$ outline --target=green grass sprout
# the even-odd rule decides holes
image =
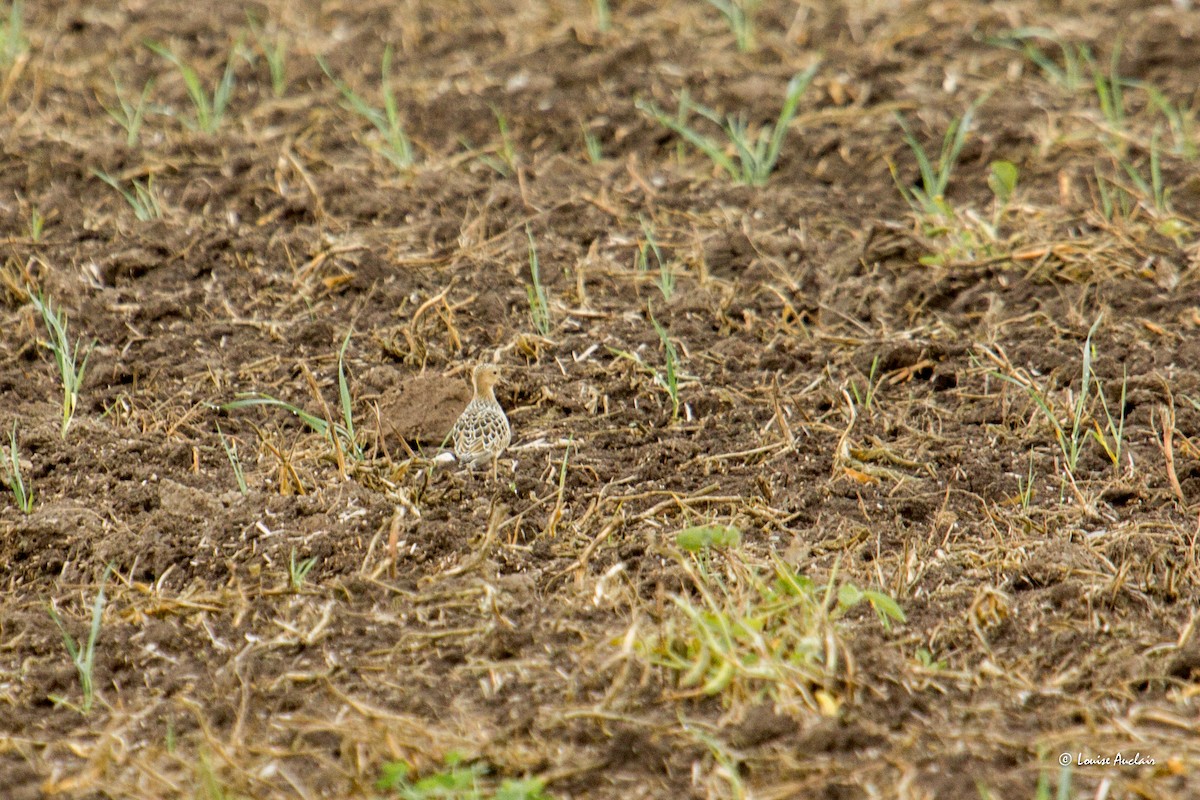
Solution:
[[[30,301],[41,316],[49,336],[48,340],[42,344],[53,354],[61,380],[63,394],[61,436],[65,438],[76,409],[89,357],[95,345],[95,340],[84,348],[81,337],[72,346],[68,332],[68,321],[64,311],[55,308],[51,300],[34,291],[29,291]]]
[[[348,430],[341,424],[333,424],[294,405],[269,395],[258,393],[238,393],[235,400],[218,406],[222,411],[230,411],[253,407],[270,407],[283,409],[296,417],[305,425],[319,435],[327,437],[333,444],[335,436],[338,443],[351,453],[355,459],[361,461],[365,455]]]
[[[498,146],[483,148],[475,158],[503,177],[510,177],[515,173],[517,162],[516,152],[509,129],[507,118],[497,107],[492,106],[492,112],[496,119],[500,135],[500,142]],[[459,141],[469,150],[476,150],[463,136]]]
[[[384,764],[375,787],[382,791],[393,792],[404,800],[552,800],[544,791],[545,782],[537,778],[505,779],[491,792],[483,783],[490,770],[483,762],[468,762],[461,754],[452,751],[445,756],[442,769],[420,778],[414,779],[412,766],[402,760]]]
[[[34,494],[32,488],[26,486],[21,470],[19,451],[17,439],[17,423],[14,421],[11,433],[5,466],[5,478],[14,499],[19,509],[26,515],[32,513]]]
[[[298,593],[302,588],[309,574],[315,566],[318,559],[314,556],[297,562],[296,557],[296,550],[293,546],[291,550],[288,569],[289,583],[290,588],[293,593]]]
[[[154,185],[154,176],[150,175],[145,182],[135,179],[131,181],[132,191],[122,186],[119,180],[108,173],[92,168],[91,173],[109,185],[121,195],[134,212],[136,218],[143,222],[161,218],[163,214],[160,200]]]
[[[39,208],[35,206],[30,209],[30,218],[27,224],[27,230],[31,242],[36,243],[41,242],[43,236],[46,219]]]
[[[281,98],[285,94],[287,86],[286,65],[286,60],[288,45],[287,37],[281,33],[277,33],[272,37],[268,35],[259,21],[248,9],[246,15],[248,24],[259,50],[263,55],[267,63],[274,97]]]
[[[1195,109],[1185,109],[1171,102],[1163,92],[1145,82],[1130,82],[1145,91],[1151,103],[1165,118],[1172,137],[1174,154],[1190,161],[1195,161],[1200,155],[1197,142],[1196,117]]]
[[[740,545],[742,540],[741,532],[735,525],[708,524],[685,528],[676,534],[676,546],[686,553],[698,553],[710,548],[731,547],[736,547]]]
[[[587,127],[581,124],[581,128],[586,154],[590,163],[594,164],[598,164],[602,162],[604,157],[601,143],[597,135],[588,130]]]
[[[955,165],[963,147],[972,123],[977,103],[971,105],[962,116],[952,119],[943,137],[941,149],[936,164],[930,161],[927,152],[913,133],[906,119],[898,113],[896,118],[902,129],[904,139],[917,160],[921,183],[921,187],[910,187],[900,179],[895,165],[889,161],[889,168],[896,185],[904,199],[916,212],[929,216],[949,217],[953,214],[944,197]]]
[[[1118,67],[1121,51],[1121,45],[1119,39],[1111,51],[1108,73],[1103,73],[1088,53],[1086,59],[1092,72],[1094,90],[1102,113],[1109,126],[1109,148],[1124,154],[1127,144],[1124,134],[1126,127],[1126,114],[1123,89],[1127,82],[1118,75]]]
[[[29,47],[29,43],[24,34],[23,15],[23,0],[13,0],[9,10],[7,21],[0,20],[0,67],[8,68],[12,66]]]
[[[551,315],[548,296],[540,277],[540,265],[535,243],[530,229],[527,225],[526,230],[529,246],[529,261],[532,284],[526,287],[531,319],[535,329],[541,336],[548,336],[551,330]]]
[[[706,0],[708,4],[720,12],[734,34],[738,50],[743,53],[753,51],[755,47],[754,26],[754,16],[763,0]]]
[[[353,331],[352,328],[346,335],[339,351],[337,368],[339,393],[339,402],[342,413],[344,427],[348,441],[352,444],[356,443],[357,439],[355,432],[353,418],[353,408],[345,366],[345,354],[351,339]],[[357,452],[357,444],[353,447]]]
[[[761,127],[756,133],[752,132],[746,115],[721,115],[705,106],[691,102],[684,93],[680,95],[679,108],[676,116],[669,115],[652,103],[640,100],[635,103],[637,108],[671,130],[706,155],[718,167],[738,183],[754,186],[764,185],[777,164],[789,125],[796,114],[799,102],[819,69],[819,63],[796,75],[789,81],[783,105],[774,124]],[[726,144],[694,129],[686,121],[690,111],[695,111],[719,127],[725,134]],[[728,155],[726,143],[733,148],[734,155]]]
[[[1089,438],[1095,439],[1115,465],[1119,464],[1125,435],[1125,404],[1128,378],[1123,382],[1119,409],[1114,417],[1104,394],[1101,382],[1094,372],[1093,363],[1096,355],[1093,338],[1103,318],[1098,317],[1089,330],[1083,348],[1079,389],[1070,395],[1065,422],[1061,420],[1048,393],[1028,379],[1022,379],[992,370],[991,375],[1024,389],[1052,428],[1055,440],[1059,446],[1068,473],[1075,474],[1084,443]],[[1091,412],[1094,394],[1104,410],[1106,423],[1103,429]]]
[[[192,102],[195,115],[194,121],[184,120],[185,124],[208,134],[215,133],[222,123],[235,85],[235,60],[243,50],[240,38],[228,55],[225,68],[221,78],[210,94],[206,89],[196,69],[186,62],[177,54],[160,43],[146,40],[145,45],[152,51],[176,67],[183,79],[188,96]]]
[[[335,76],[323,58],[317,57],[318,64],[339,90],[346,102],[347,108],[369,122],[383,138],[383,145],[376,148],[393,166],[402,171],[410,170],[415,162],[412,144],[401,122],[396,98],[391,85],[391,66],[393,53],[391,45],[385,48],[381,63],[381,93],[384,105],[383,109],[375,108],[345,82]]]
[[[838,633],[838,621],[853,608],[864,602],[872,605],[883,627],[905,620],[904,612],[889,595],[837,580],[836,564],[825,586],[818,585],[775,556],[766,570],[750,562],[738,550],[726,550],[719,570],[710,570],[701,554],[675,555],[695,590],[671,597],[677,615],[666,619],[661,632],[639,641],[634,648],[650,663],[675,672],[680,687],[699,694],[752,699],[763,694],[776,700],[828,713],[838,704],[829,691],[846,662]]]
[[[126,131],[126,147],[133,148],[138,142],[145,115],[148,108],[149,97],[154,85],[154,79],[146,80],[136,104],[126,98],[125,89],[114,75],[114,92],[118,102],[116,108],[101,104],[110,117]]]
[[[608,0],[592,0],[593,10],[598,31],[602,33],[607,33],[611,28],[612,21],[611,12]]]
[[[637,259],[637,266],[639,271],[646,271],[648,267],[648,260],[647,251],[653,254],[657,263],[659,276],[657,285],[665,300],[670,300],[674,292],[676,279],[672,263],[665,259],[657,241],[652,224],[642,217],[639,218],[645,240],[639,247]]]
[[[672,403],[672,412],[671,421],[673,422],[678,419],[680,405],[678,379],[678,356],[677,351],[666,330],[655,318],[648,309],[648,314],[664,350],[664,363],[665,375],[656,374],[655,379],[666,391]]]
[[[1090,50],[1084,45],[1074,45],[1064,42],[1052,29],[1027,27],[1013,30],[1001,36],[986,39],[987,43],[1021,52],[1038,67],[1048,80],[1069,92],[1075,92],[1085,84],[1084,66],[1091,61]],[[1061,51],[1062,65],[1033,42],[1038,39],[1048,41]]]
[[[84,714],[89,713],[94,703],[95,696],[94,669],[96,645],[101,627],[102,614],[106,601],[104,587],[114,568],[110,563],[104,572],[99,590],[93,604],[91,622],[86,642],[81,648],[77,641],[67,630],[61,619],[53,602],[48,605],[49,614],[60,630],[64,645],[78,673],[82,695],[82,702],[76,709]],[[50,698],[57,703],[72,705],[60,697],[53,696]]]
[[[219,439],[233,470],[240,493],[244,496],[249,495],[249,490],[237,449],[237,445],[236,441],[230,439],[225,436],[221,430],[219,425],[217,425]]]

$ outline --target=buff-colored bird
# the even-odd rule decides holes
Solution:
[[[511,427],[503,410],[495,398],[494,387],[499,379],[499,370],[495,365],[481,364],[475,367],[472,376],[474,395],[471,401],[455,423],[449,438],[453,440],[453,449],[456,460],[473,468],[491,460],[493,477],[497,474],[497,459],[509,444],[511,440]]]

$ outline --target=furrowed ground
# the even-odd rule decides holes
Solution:
[[[1184,3],[765,2],[518,0],[206,3],[57,1],[6,5],[0,30],[0,478],[0,796],[7,798],[376,798],[993,797],[1186,798],[1200,795],[1200,571],[1200,338],[1199,13]],[[436,466],[431,458],[467,399],[470,366],[495,361],[515,438],[496,476]]]

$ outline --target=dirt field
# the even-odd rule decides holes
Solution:
[[[52,1],[20,5],[0,28],[0,475],[9,486],[0,502],[0,798],[146,798],[1037,798],[1200,797],[1200,569],[1200,238],[1200,12],[1165,2],[761,2],[740,37],[718,7],[700,0],[414,0],[238,4]],[[494,477],[431,460],[469,395],[469,367],[495,361],[514,438]],[[718,124],[728,114],[764,136],[756,172]],[[792,77],[816,68],[783,127],[775,164],[767,147]],[[64,426],[64,381],[94,342],[73,413]],[[47,320],[65,323],[66,365],[57,367]]]

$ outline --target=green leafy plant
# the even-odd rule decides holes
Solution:
[[[1044,768],[1040,771],[1035,793],[1035,800],[1051,800],[1052,797],[1056,800],[1070,800],[1074,795],[1072,788],[1073,778],[1072,763],[1060,764],[1058,784],[1056,791],[1052,796],[1050,780],[1050,769]]]
[[[351,339],[353,331],[351,328],[347,333],[339,351],[337,371],[338,375],[339,401],[345,429],[350,442],[357,442],[354,426],[353,419],[353,406],[349,388],[349,384],[345,369],[345,354]]]
[[[1029,389],[1030,395],[1053,429],[1056,441],[1059,445],[1069,471],[1075,471],[1087,432],[1084,426],[1084,414],[1092,375],[1091,364],[1090,334],[1084,351],[1081,386],[1074,403],[1070,406],[1069,425],[1069,435],[1066,426],[1060,423],[1049,402],[1042,393]]]
[[[101,626],[102,613],[106,602],[104,587],[113,569],[111,563],[106,569],[101,580],[101,584],[93,605],[91,622],[86,642],[81,648],[77,641],[67,630],[61,619],[53,602],[48,605],[49,614],[59,629],[66,649],[78,673],[82,694],[82,702],[76,709],[85,714],[91,711],[95,698],[94,671],[95,650]],[[72,705],[60,697],[50,696],[57,703]]]
[[[299,592],[302,588],[305,581],[308,575],[315,566],[318,560],[315,556],[303,560],[299,562],[296,561],[296,551],[293,547],[290,554],[288,574],[289,578],[289,585],[292,592]]]
[[[247,10],[246,15],[248,24],[259,50],[266,60],[271,80],[273,97],[281,98],[286,91],[287,78],[286,73],[286,60],[288,45],[288,39],[281,33],[276,33],[273,37],[268,35],[261,24],[251,12]]]
[[[877,354],[872,361],[866,383],[865,389],[860,390],[857,381],[850,381],[850,390],[854,397],[855,404],[862,408],[868,415],[872,409],[876,393],[881,380],[878,376],[879,358]]]
[[[601,33],[607,33],[611,28],[612,18],[608,0],[592,0],[593,10],[596,22],[597,28]]]
[[[691,102],[685,94],[681,94],[677,116],[671,116],[652,103],[640,100],[636,101],[636,107],[668,128],[701,151],[718,167],[738,183],[756,186],[764,185],[776,166],[789,125],[796,113],[800,100],[819,68],[818,63],[798,74],[789,81],[784,102],[776,122],[758,129],[757,133],[752,133],[747,116],[721,115],[705,106]],[[686,122],[690,111],[695,111],[719,127],[736,154],[731,157],[721,142],[690,127]]]
[[[296,406],[269,395],[258,393],[239,393],[236,400],[221,405],[220,410],[229,411],[252,407],[272,407],[282,409],[294,415],[305,425],[319,435],[327,437],[333,442],[336,436],[337,443],[352,454],[356,460],[362,460],[365,456],[351,434],[343,425],[335,423],[331,424],[325,420],[301,409]]]
[[[727,785],[727,793],[718,795],[733,800],[753,800],[754,795],[747,790],[742,776],[746,771],[743,766],[745,757],[715,736],[711,735],[696,725],[681,721],[684,729],[695,739],[706,746],[718,767],[714,774]]]
[[[484,150],[477,156],[478,160],[504,177],[509,177],[515,173],[517,161],[516,151],[509,130],[507,118],[499,109],[493,106],[492,111],[496,119],[500,135],[500,145]],[[460,140],[469,151],[475,149],[465,138]]]
[[[247,496],[249,492],[248,487],[238,453],[236,441],[232,441],[225,436],[218,425],[217,428],[220,441],[233,470],[238,487],[240,492],[243,496]]]
[[[540,265],[535,243],[530,229],[527,225],[526,230],[529,246],[529,261],[532,284],[526,287],[531,319],[535,329],[541,336],[548,336],[551,329],[551,316],[548,295],[540,279]]]
[[[1163,92],[1145,82],[1132,82],[1132,84],[1144,90],[1153,106],[1160,111],[1167,122],[1173,141],[1173,153],[1190,161],[1196,160],[1200,153],[1197,146],[1196,119],[1195,109],[1185,109],[1171,102]]]
[[[1023,479],[1018,475],[1018,496],[1023,511],[1028,511],[1031,506],[1034,495],[1034,452],[1032,448],[1029,453],[1029,463],[1027,476]]]
[[[740,530],[733,525],[708,524],[689,527],[680,531],[676,535],[676,544],[682,551],[690,553],[698,553],[710,548],[727,547],[736,547],[741,544],[742,538]]]
[[[1157,128],[1152,135],[1149,145],[1149,176],[1143,175],[1142,171],[1130,159],[1122,157],[1113,151],[1113,157],[1128,177],[1133,190],[1128,193],[1152,218],[1158,221],[1156,228],[1163,235],[1177,238],[1188,230],[1188,226],[1174,215],[1170,202],[1170,189],[1165,186],[1161,168],[1161,158],[1159,144],[1160,132]]]
[[[762,0],[706,0],[708,4],[718,10],[726,20],[735,37],[739,52],[749,52],[755,49],[754,30],[754,16]]]
[[[595,164],[600,164],[603,160],[603,150],[599,138],[585,127],[581,125],[582,134],[585,147],[585,152],[590,163]]]
[[[992,213],[990,220],[970,209],[956,210],[940,196],[924,207],[920,201],[910,201],[915,211],[920,215],[923,232],[941,245],[937,252],[920,256],[920,264],[939,265],[961,260],[971,261],[983,258],[991,258],[1009,251],[1001,235],[1001,224],[1017,186],[1018,174],[1016,166],[1010,162],[999,160],[991,163],[987,182],[993,193]]]
[[[393,166],[402,171],[409,170],[415,162],[412,144],[401,123],[397,102],[391,86],[392,49],[390,45],[384,51],[381,64],[381,93],[384,104],[383,109],[375,108],[345,82],[336,77],[322,57],[317,58],[318,64],[339,90],[346,102],[346,107],[369,122],[383,138],[383,145],[376,148]]]
[[[389,762],[384,765],[376,785],[379,790],[395,792],[403,800],[519,800],[552,800],[544,792],[544,781],[534,778],[502,780],[492,793],[482,784],[489,772],[487,765],[480,762],[467,762],[460,753],[451,752],[445,757],[443,770],[414,780],[412,766],[403,761]]]
[[[645,239],[639,246],[637,257],[637,268],[640,273],[648,270],[648,253],[652,253],[657,264],[659,276],[657,285],[665,300],[669,300],[674,292],[676,280],[672,264],[665,259],[656,239],[653,227],[646,219],[640,217],[640,222]]]
[[[1094,167],[1095,185],[1100,213],[1106,222],[1135,226],[1143,211],[1152,220],[1155,231],[1182,246],[1194,226],[1176,214],[1170,200],[1171,189],[1165,185],[1162,174],[1156,133],[1150,142],[1149,175],[1131,159],[1112,153],[1115,165],[1128,179],[1123,181],[1119,174],[1115,176],[1102,173],[1098,165]]]
[[[1052,789],[1050,776],[1052,769],[1047,759],[1048,752],[1045,747],[1039,747],[1038,754],[1038,760],[1042,765],[1035,788],[1034,800],[1069,800],[1076,796],[1072,789],[1073,777],[1072,764],[1068,754],[1063,754],[1069,757],[1064,764],[1060,761],[1057,789]],[[983,780],[976,780],[976,787],[981,800],[997,800]]]
[[[1003,159],[990,163],[990,173],[988,179],[988,185],[993,193],[998,214],[1010,201],[1015,191],[1018,180],[1018,168],[1012,163]]]
[[[1195,110],[1176,105],[1161,91],[1147,82],[1121,77],[1118,70],[1122,47],[1119,39],[1112,48],[1106,69],[1099,67],[1087,45],[1074,45],[1064,42],[1051,30],[1039,28],[1021,28],[1002,36],[988,39],[989,43],[1020,51],[1039,67],[1048,80],[1073,93],[1090,83],[1100,111],[1108,127],[1107,148],[1122,160],[1132,138],[1128,135],[1125,90],[1131,88],[1145,91],[1150,106],[1160,112],[1167,123],[1173,141],[1172,152],[1191,161],[1200,155],[1195,134]],[[1046,40],[1061,51],[1061,64],[1035,44],[1035,40]]]
[[[1103,389],[1103,384],[1097,377],[1096,382],[1096,392],[1105,417],[1103,428],[1097,421],[1093,421],[1093,426],[1088,433],[1103,449],[1113,465],[1114,469],[1119,469],[1122,455],[1124,450],[1128,378],[1127,368],[1123,367],[1123,375],[1120,394],[1117,404],[1118,410],[1115,419]]]
[[[13,0],[10,7],[7,21],[0,20],[0,67],[7,68],[13,65],[22,54],[28,50],[29,44],[24,34],[23,21],[23,0]]]
[[[1087,436],[1086,418],[1087,402],[1091,395],[1092,379],[1092,361],[1097,349],[1092,347],[1092,337],[1100,325],[1100,318],[1098,317],[1087,334],[1084,344],[1084,358],[1082,362],[1079,386],[1079,395],[1075,397],[1075,401],[1070,407],[1070,438],[1063,434],[1063,427],[1058,425],[1055,415],[1051,413],[1049,405],[1038,398],[1038,403],[1055,429],[1055,438],[1061,448],[1069,469],[1075,472],[1075,465],[1079,463],[1079,456],[1082,449],[1082,442]]]
[[[195,794],[196,800],[241,800],[240,796],[231,795],[216,769],[208,752],[201,751],[194,771],[197,783]]]
[[[36,206],[31,208],[30,213],[30,219],[28,223],[27,228],[30,240],[35,243],[39,243],[42,239],[46,218]]]
[[[212,134],[220,127],[232,95],[235,82],[234,62],[243,48],[240,38],[230,51],[222,77],[209,95],[197,71],[177,54],[160,43],[150,41],[144,42],[150,50],[166,60],[177,68],[184,82],[188,97],[192,102],[195,115],[194,121],[184,120],[185,124],[204,133]]]
[[[678,354],[666,330],[654,317],[648,310],[651,322],[661,342],[664,352],[664,374],[656,374],[655,379],[666,391],[672,403],[672,423],[678,418],[680,405],[678,379]]]
[[[506,116],[496,107],[491,108],[496,119],[500,137],[500,144],[497,159],[498,172],[505,177],[512,175],[516,169],[517,158],[515,149],[509,129]]]
[[[926,648],[922,647],[917,649],[916,654],[917,663],[924,669],[932,671],[940,671],[946,669],[947,665],[946,660],[936,659],[930,651]]]
[[[971,105],[963,115],[953,119],[944,134],[940,153],[935,166],[930,160],[926,151],[914,134],[903,116],[897,113],[896,117],[902,129],[905,140],[917,160],[921,182],[921,187],[910,187],[900,179],[895,165],[889,161],[889,167],[896,186],[905,200],[915,212],[929,216],[951,217],[953,212],[944,197],[955,165],[964,144],[973,119],[977,103]]]
[[[148,108],[149,97],[154,85],[154,79],[147,80],[138,99],[136,104],[126,98],[125,91],[118,79],[114,76],[114,92],[118,102],[116,108],[101,104],[111,118],[126,131],[126,147],[133,148],[138,142],[145,114]]]
[[[1090,50],[1084,45],[1074,45],[1064,42],[1053,30],[1042,28],[1019,28],[1002,36],[987,39],[988,43],[1021,52],[1038,67],[1048,80],[1070,92],[1075,92],[1085,84],[1084,66],[1091,61]],[[1058,48],[1061,54],[1062,64],[1036,44],[1034,40],[1045,40]]]
[[[1091,58],[1090,53],[1085,56],[1092,72],[1094,89],[1101,111],[1110,128],[1109,148],[1119,152],[1124,152],[1127,143],[1122,135],[1126,127],[1126,117],[1123,88],[1128,83],[1120,77],[1118,73],[1121,46],[1119,40],[1111,51],[1108,73],[1102,72]]]
[[[720,570],[708,570],[699,556],[676,556],[692,582],[692,591],[671,598],[678,615],[666,619],[662,632],[640,641],[634,648],[649,662],[677,673],[680,687],[693,687],[698,694],[711,695],[730,693],[750,697],[762,692],[778,700],[798,701],[812,709],[827,711],[835,702],[826,694],[839,675],[844,658],[837,633],[838,620],[864,601],[874,608],[883,626],[905,619],[904,613],[891,597],[881,592],[862,589],[850,582],[838,582],[836,566],[824,587],[816,584],[773,555],[765,572],[734,551],[727,551]]]
[[[32,513],[34,496],[32,488],[27,488],[22,474],[17,439],[17,423],[14,421],[10,437],[10,444],[8,449],[5,467],[5,477],[10,490],[19,509],[26,515]]]
[[[119,180],[107,173],[97,169],[91,169],[92,174],[99,178],[110,186],[122,196],[135,213],[135,217],[140,221],[147,221],[161,218],[163,214],[159,197],[154,185],[154,176],[150,175],[145,182],[135,179],[131,181],[132,191],[122,186]]]
[[[327,437],[337,453],[341,465],[341,452],[348,452],[355,461],[363,461],[366,456],[358,442],[353,419],[353,407],[344,364],[345,354],[352,334],[351,330],[346,336],[338,354],[338,387],[341,423],[322,418],[272,396],[260,393],[239,393],[236,400],[220,405],[221,410],[229,411],[252,407],[271,407],[280,408],[296,416],[301,422],[319,435]]]
[[[994,376],[1024,389],[1051,426],[1063,457],[1068,472],[1074,474],[1084,444],[1088,438],[1093,438],[1104,450],[1115,466],[1119,464],[1123,447],[1125,423],[1125,404],[1127,380],[1123,382],[1118,412],[1115,417],[1110,409],[1101,384],[1093,370],[1095,350],[1092,340],[1103,318],[1097,318],[1089,330],[1084,344],[1079,388],[1068,405],[1065,423],[1053,409],[1053,402],[1045,390],[1028,380],[992,371]],[[1103,429],[1091,412],[1093,395],[1098,399],[1105,415],[1105,424]]]
[[[84,348],[81,344],[82,337],[72,346],[68,332],[68,321],[64,311],[55,309],[51,300],[43,297],[38,293],[29,291],[30,301],[41,316],[49,336],[48,340],[42,344],[52,352],[60,375],[63,392],[61,434],[64,439],[76,409],[89,357],[95,345],[95,340]]]
[[[1139,204],[1132,191],[1113,179],[1101,174],[1099,166],[1094,166],[1097,193],[1103,218],[1108,222],[1114,222],[1120,219],[1129,219]]]
[[[664,363],[662,371],[647,364],[638,353],[607,346],[605,347],[612,355],[635,364],[639,371],[651,378],[654,384],[663,389],[672,403],[671,423],[677,419],[681,404],[679,394],[679,364],[678,353],[665,328],[659,324],[648,309],[648,313],[664,350]]]

